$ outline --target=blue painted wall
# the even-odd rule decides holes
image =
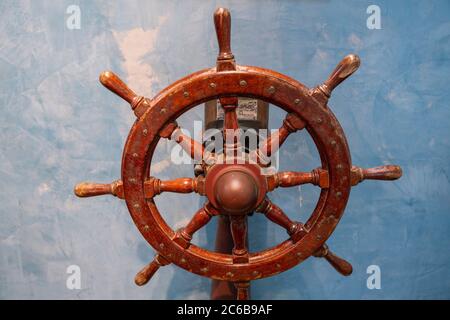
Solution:
[[[232,44],[238,63],[257,65],[277,70],[312,86],[324,80],[340,59],[348,53],[357,53],[362,59],[361,69],[335,91],[330,104],[346,132],[355,165],[368,167],[394,162],[404,168],[404,178],[394,183],[366,182],[353,189],[345,215],[328,243],[333,250],[353,263],[354,273],[350,278],[342,278],[322,260],[312,259],[279,276],[254,282],[252,292],[254,299],[450,299],[450,150],[450,99],[448,85],[450,70],[450,3],[446,1],[160,1],[120,1],[113,4],[102,1],[16,1],[2,0],[0,6],[0,203],[0,298],[113,299],[196,299],[208,297],[209,281],[173,266],[164,267],[147,287],[137,288],[132,281],[136,272],[152,258],[153,252],[132,223],[124,203],[114,198],[77,199],[72,193],[73,184],[82,180],[111,181],[119,177],[121,153],[133,116],[125,103],[102,88],[97,79],[101,70],[112,69],[124,77],[136,91],[150,97],[175,80],[198,69],[214,65],[217,50],[211,15],[217,6],[225,6],[231,9],[233,20]],[[302,133],[289,140],[280,156],[282,169],[307,170],[319,165],[317,153],[308,136]],[[305,187],[276,192],[272,198],[293,218],[306,220],[317,198],[317,188]],[[162,213],[173,228],[181,226],[202,203],[197,196],[162,195],[158,200]],[[257,250],[284,240],[284,231],[256,216],[251,218],[251,248]],[[192,166],[171,166],[169,158],[171,143],[159,144],[154,161],[159,178],[192,175]],[[382,30],[368,30],[366,8],[372,3],[381,7]],[[68,290],[66,268],[70,265],[81,266],[82,290]],[[73,3],[81,8],[81,30],[68,30],[66,9]],[[368,265],[378,265],[381,269],[381,290],[369,290],[366,285]],[[195,243],[211,249],[215,230],[214,222],[194,238]],[[181,124],[189,130],[195,120],[202,120],[202,108],[197,108],[182,117]],[[271,111],[271,127],[277,127],[284,115],[274,107]]]

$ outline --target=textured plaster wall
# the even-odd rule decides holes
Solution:
[[[448,79],[450,72],[450,3],[446,1],[151,1],[19,1],[1,0],[0,8],[0,298],[113,299],[208,299],[209,281],[173,266],[164,267],[146,287],[138,288],[133,283],[134,274],[153,257],[153,252],[135,228],[123,202],[113,197],[100,197],[88,200],[75,198],[71,190],[75,183],[84,180],[107,182],[119,178],[122,147],[134,118],[127,105],[101,87],[97,80],[100,72],[108,68],[116,71],[138,92],[151,97],[164,87],[188,73],[213,65],[217,50],[211,15],[217,6],[225,6],[231,9],[233,21],[232,46],[238,63],[256,65],[277,70],[312,86],[323,81],[341,58],[352,51],[362,58],[361,69],[334,92],[330,105],[346,132],[355,164],[368,167],[394,162],[404,168],[404,178],[394,183],[365,182],[353,190],[344,217],[328,243],[334,251],[353,263],[355,273],[349,278],[340,277],[325,261],[312,259],[281,275],[253,283],[252,294],[254,299],[411,299],[450,298],[450,119]],[[308,170],[319,165],[318,155],[309,137],[302,133],[289,139],[280,155],[281,169]],[[313,208],[318,195],[317,189],[308,186],[274,193],[273,199],[293,218],[305,220]],[[173,228],[181,227],[202,203],[200,198],[188,195],[164,195],[157,199],[162,213]],[[285,240],[285,232],[255,215],[250,220],[250,245],[254,251]],[[160,143],[154,162],[154,174],[161,178],[192,175],[191,165],[172,166],[169,156],[173,143]],[[382,30],[369,30],[366,26],[367,8],[371,3],[381,7]],[[81,267],[82,290],[68,290],[66,269],[70,264]],[[66,8],[73,3],[81,8],[81,30],[68,30]],[[368,265],[381,266],[381,290],[369,290],[366,285]],[[213,246],[215,226],[214,222],[196,235],[194,242],[209,249]],[[200,107],[183,116],[181,124],[189,130],[195,120],[201,120],[203,112]],[[270,125],[274,128],[279,126],[284,113],[274,108],[270,112]]]

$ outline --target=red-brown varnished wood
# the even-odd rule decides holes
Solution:
[[[234,105],[228,104],[223,106],[224,110],[224,130],[235,130],[239,129],[239,127],[238,118],[236,113],[237,103],[237,99]]]
[[[210,221],[213,216],[219,214],[215,209],[211,207],[209,203],[206,203],[203,208],[199,209],[194,215],[187,225],[179,230],[175,236],[174,241],[184,248],[188,247],[193,236],[195,232],[196,232],[203,227]]]
[[[354,166],[351,169],[351,180],[352,186],[356,185],[365,180],[394,180],[399,179],[402,175],[402,170],[399,166],[395,165],[386,165],[384,166],[380,166],[372,168],[367,168],[367,169]]]
[[[284,228],[287,232],[293,239],[294,241],[298,241],[303,234],[304,236],[304,231],[301,223],[293,221],[284,213],[282,209],[266,198],[257,210],[257,212],[263,213],[269,220],[275,223]]]
[[[339,257],[329,250],[328,246],[325,244],[313,255],[316,257],[325,258],[327,262],[329,262],[332,267],[337,271],[343,275],[348,276],[352,273],[353,269],[351,264],[345,260]]]
[[[209,70],[193,75],[166,90],[152,100],[154,104],[135,125],[130,133],[124,154],[123,179],[126,193],[129,197],[127,204],[132,216],[145,238],[166,257],[170,255],[170,260],[179,266],[197,274],[221,280],[234,281],[246,281],[266,277],[284,271],[296,265],[315,252],[319,246],[328,238],[341,216],[348,197],[350,185],[350,160],[344,134],[329,109],[321,108],[314,99],[309,99],[307,88],[294,80],[270,71],[254,67],[238,67],[236,71],[220,72]],[[149,174],[144,165],[139,171],[143,163],[150,163],[154,148],[153,139],[158,136],[163,128],[177,117],[199,103],[223,96],[238,96],[240,95],[254,97],[282,107],[289,113],[294,113],[306,123],[308,131],[320,147],[323,168],[341,166],[342,171],[331,170],[330,187],[321,193],[319,204],[307,224],[309,232],[295,244],[290,240],[262,252],[249,253],[248,263],[233,263],[233,256],[208,251],[191,244],[186,247],[175,242],[175,233],[166,225],[153,202],[145,202],[140,181]],[[301,108],[296,105],[297,98],[303,102]],[[239,84],[244,79],[249,86],[244,87]],[[163,106],[167,108],[167,113],[158,112]],[[271,87],[277,88],[274,92],[267,89]],[[348,177],[345,181],[341,183],[341,177]],[[209,85],[215,83],[214,89]],[[321,118],[320,124],[316,118]]]
[[[218,216],[216,233],[215,246],[215,252],[226,254],[231,254],[234,245],[231,233],[230,221],[229,216],[223,215]],[[237,296],[237,291],[235,286],[233,282],[213,279],[211,287],[211,300],[235,300]]]
[[[231,16],[229,10],[224,8],[218,8],[214,14],[214,21],[215,27],[218,43],[219,49],[219,53],[217,58],[217,62],[216,71],[226,71],[235,69],[235,65],[234,56],[231,51]]]
[[[271,191],[278,187],[291,187],[300,185],[305,184],[311,184],[319,186],[321,188],[329,188],[329,183],[328,172],[323,169],[319,168],[309,172],[280,172],[276,174],[266,176],[268,188],[269,191]]]
[[[161,137],[173,140],[178,143],[187,154],[191,156],[192,159],[197,160],[202,160],[204,152],[204,146],[199,142],[183,133],[182,129],[178,125],[174,120],[164,127],[159,133]]]
[[[220,102],[224,111],[223,135],[224,143],[224,152],[226,158],[233,157],[237,156],[237,151],[240,145],[240,137],[239,124],[237,115],[236,110],[238,106],[238,97],[227,97],[225,98],[221,98]]]
[[[248,230],[247,221],[247,215],[238,215],[236,216],[230,216],[230,224],[231,232],[234,244],[232,252],[233,256],[233,263],[248,263],[247,235]]]
[[[231,51],[231,16],[229,11],[224,8],[218,8],[214,14],[214,20],[219,49],[219,53],[217,58],[216,67],[217,72],[231,71],[236,69],[234,58],[234,56]],[[224,147],[225,153],[228,158],[230,155],[234,156],[235,152],[239,145],[239,136],[237,131],[239,126],[236,110],[238,106],[238,97],[222,97],[219,99],[221,105],[224,110],[224,124],[223,122]]]
[[[126,101],[130,104],[132,104],[133,100],[137,98],[137,94],[126,85],[114,72],[110,71],[106,71],[101,73],[99,77],[100,82],[108,89]]]
[[[188,178],[179,178],[172,180],[162,180],[152,177],[144,182],[145,198],[150,199],[163,192],[186,193],[196,192],[201,195],[205,195],[204,184],[204,177]],[[109,184],[85,182],[77,184],[74,189],[74,193],[79,197],[91,197],[110,194],[124,200],[123,183],[120,179]]]
[[[237,300],[249,300],[250,298],[250,282],[246,281],[242,282],[237,282],[236,281],[235,286],[237,290]]]
[[[350,54],[345,57],[335,68],[326,81],[321,85],[316,88],[316,90],[321,92],[324,96],[325,102],[330,97],[333,90],[341,83],[355,72],[359,68],[360,64],[360,58],[354,54]]]
[[[125,84],[116,74],[111,71],[105,71],[100,75],[99,79],[102,84],[108,89],[129,103],[136,116],[140,117],[149,107],[151,103],[150,99],[138,95]]]
[[[123,187],[122,181],[118,180],[108,184],[85,182],[77,184],[74,189],[74,193],[79,197],[90,197],[104,195],[113,195],[117,197],[122,199],[124,198]]]
[[[161,267],[169,264],[170,262],[163,257],[161,255],[157,254],[152,262],[149,263],[149,264],[139,271],[135,277],[135,281],[136,285],[141,286],[142,286],[149,282],[149,281],[158,270]]]
[[[273,133],[267,138],[261,142],[259,148],[253,152],[253,153],[250,157],[254,159],[256,157],[258,163],[265,164],[269,162],[268,158],[280,148],[290,134],[295,132],[304,128],[306,124],[299,116],[292,113],[288,113],[285,118],[281,127],[277,131]]]
[[[152,177],[149,180],[145,181],[145,194],[146,198],[150,199],[157,195],[161,194],[163,192],[186,193],[190,193],[195,192],[201,195],[205,195],[204,184],[204,177],[200,176],[195,178],[179,178],[171,180],[162,180]]]

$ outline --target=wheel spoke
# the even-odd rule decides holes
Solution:
[[[311,184],[319,186],[321,188],[329,188],[329,178],[328,171],[318,167],[310,172],[282,172],[267,176],[266,178],[268,186],[268,190],[271,191],[279,187],[291,187],[299,185],[311,183]],[[399,179],[402,175],[402,171],[400,167],[396,165],[387,165],[367,169],[353,166],[351,170],[351,185],[354,186],[365,180],[394,180]]]
[[[286,140],[289,135],[294,132],[301,130],[305,127],[305,122],[296,115],[292,113],[286,114],[286,116],[281,127],[277,131],[273,133],[267,138],[261,142],[259,148],[252,152],[251,159],[259,163],[264,164],[268,164],[270,156],[277,151]]]
[[[231,232],[234,244],[232,252],[233,256],[233,263],[244,263],[248,262],[247,236],[248,227],[247,224],[247,215],[240,215],[238,216],[230,216],[230,222]]]
[[[381,166],[367,169],[353,166],[351,170],[351,182],[352,186],[356,185],[365,180],[394,180],[399,179],[402,175],[402,170],[400,166],[394,165],[387,165],[385,166]]]
[[[165,126],[159,133],[160,137],[166,138],[170,140],[173,140],[180,145],[185,152],[193,159],[199,161],[203,160],[204,148],[202,144],[194,139],[184,134],[182,130],[178,124],[174,121]]]
[[[100,75],[99,79],[102,85],[129,103],[136,116],[138,117],[142,116],[145,112],[151,105],[151,100],[142,96],[139,96],[132,90],[114,73],[110,71],[105,71]]]
[[[238,104],[238,97],[223,97],[219,99],[221,105],[224,110],[223,135],[224,146],[223,149],[226,163],[233,163],[239,152],[240,146],[240,135],[238,119],[236,111]],[[217,58],[216,68],[217,72],[236,70],[236,66],[233,54],[231,50],[231,43],[230,39],[231,33],[231,20],[230,11],[220,8],[214,13],[214,20],[217,37],[219,48],[219,54]]]
[[[224,122],[223,126],[224,130],[228,129],[235,130],[239,129],[239,126],[238,119],[236,111],[238,107],[238,98],[236,97],[226,97],[228,98],[223,98],[219,99],[221,105],[224,110]]]
[[[186,193],[190,193],[195,192],[204,195],[204,177],[200,176],[195,178],[181,178],[165,181],[151,177],[144,182],[144,191],[146,199],[150,199],[157,195],[161,194],[163,192]],[[74,193],[79,197],[91,197],[103,195],[112,195],[124,200],[123,181],[118,180],[108,184],[85,182],[77,184],[74,189]]]
[[[79,197],[91,197],[103,195],[112,195],[124,200],[123,184],[121,180],[117,180],[109,184],[105,184],[86,182],[80,183],[75,186],[74,191],[75,195]]]
[[[311,184],[319,186],[321,188],[329,188],[329,180],[328,173],[325,169],[318,168],[308,172],[290,172],[292,171],[281,172],[271,175],[266,176],[267,186],[268,184],[268,190],[271,191],[278,187],[291,187],[300,185],[305,184]]]
[[[152,262],[151,262],[138,272],[136,276],[135,277],[135,281],[136,285],[141,286],[142,286],[149,282],[149,281],[159,269],[161,267],[168,265],[170,262],[161,255],[157,254]]]
[[[231,16],[229,10],[222,8],[218,8],[214,14],[214,21],[215,27],[218,43],[219,49],[219,53],[217,58],[216,69],[217,72],[236,70],[236,66],[233,54],[231,50]]]
[[[326,244],[324,244],[318,251],[313,254],[315,257],[320,258],[325,258],[328,263],[337,271],[343,275],[348,276],[352,273],[353,269],[351,264],[347,261],[331,252]]]
[[[269,220],[280,226],[284,228],[291,237],[294,242],[298,241],[305,233],[305,231],[302,224],[298,222],[292,221],[282,210],[282,209],[277,206],[267,198],[266,198],[261,205],[257,208],[257,212],[263,213]]]
[[[212,217],[218,214],[218,211],[214,208],[208,203],[206,203],[203,208],[202,208],[195,213],[193,217],[185,227],[177,231],[175,236],[173,240],[180,245],[185,248],[189,247],[190,243],[195,232],[196,232],[203,227],[210,221]]]
[[[312,90],[311,92],[313,96],[320,101],[326,103],[330,97],[333,90],[341,83],[355,72],[359,68],[360,64],[360,60],[358,56],[353,54],[345,56],[338,64],[325,82]]]
[[[221,98],[220,103],[224,111],[223,134],[224,148],[224,152],[225,160],[229,159],[233,160],[238,154],[240,147],[240,133],[238,119],[237,115],[236,110],[238,106],[238,97],[228,97],[226,98]],[[225,163],[230,163],[230,160],[229,161]]]
[[[144,184],[144,191],[146,199],[150,199],[157,195],[161,194],[163,192],[186,193],[190,193],[195,192],[201,195],[205,195],[204,184],[204,177],[200,176],[195,178],[179,178],[172,180],[162,180],[152,177],[149,178]]]

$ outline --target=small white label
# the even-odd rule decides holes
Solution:
[[[239,98],[238,103],[238,107],[236,111],[239,120],[257,120],[257,112],[258,100],[249,98]],[[217,102],[217,120],[223,120],[224,115],[224,111],[218,99]]]

